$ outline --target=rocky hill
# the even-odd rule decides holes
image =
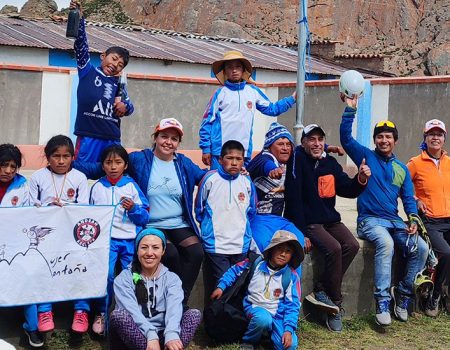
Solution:
[[[376,53],[386,55],[384,70],[399,75],[433,75],[450,74],[450,0],[308,0],[308,16],[309,28],[315,38],[324,38],[339,41],[338,54],[361,54]],[[280,43],[295,43],[297,39],[298,0],[236,0],[230,1],[214,0],[83,0],[86,18],[95,21],[129,23],[133,22],[149,27],[199,33],[209,35],[218,35],[262,40]],[[54,1],[48,0],[29,0],[20,13],[30,15],[30,8],[34,7],[39,16],[47,16],[52,13]]]

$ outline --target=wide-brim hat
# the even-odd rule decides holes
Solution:
[[[245,80],[248,82],[252,82],[251,76],[253,69],[251,64],[249,60],[243,56],[242,52],[236,51],[228,51],[224,53],[224,54],[222,59],[213,62],[212,67],[213,72],[216,77],[221,84],[224,85],[226,78],[224,72],[224,64],[226,61],[237,60],[241,61],[244,67],[243,78]]]
[[[289,242],[294,248],[294,252],[290,261],[289,264],[292,268],[297,269],[301,263],[304,259],[304,252],[303,248],[294,233],[284,230],[277,230],[274,234],[269,244],[263,252],[264,259],[268,259],[271,250],[278,245]]]

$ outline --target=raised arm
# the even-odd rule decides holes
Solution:
[[[253,85],[248,85],[255,90],[257,95],[256,104],[256,109],[262,113],[269,116],[278,116],[283,113],[289,110],[293,106],[294,106],[296,101],[295,97],[295,93],[276,102],[271,102],[267,96],[257,87]]]

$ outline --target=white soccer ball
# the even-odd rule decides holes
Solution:
[[[358,97],[362,95],[364,90],[365,82],[364,78],[363,78],[362,74],[355,70],[348,70],[343,73],[340,78],[339,83],[339,91],[351,99],[355,95]]]

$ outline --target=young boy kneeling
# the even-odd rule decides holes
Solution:
[[[245,313],[249,320],[249,325],[243,337],[242,349],[253,349],[254,345],[258,344],[262,336],[266,333],[270,333],[274,349],[278,350],[291,349],[296,349],[298,341],[296,334],[298,319],[301,303],[300,304],[301,289],[299,277],[295,271],[299,266],[304,257],[303,249],[293,233],[283,230],[278,230],[274,235],[270,243],[263,253],[264,260],[258,263],[250,280],[246,295],[243,301]],[[231,267],[223,276],[211,296],[213,300],[221,297],[225,289],[231,286],[250,263],[248,259]],[[288,288],[284,288],[287,273],[289,278]]]

